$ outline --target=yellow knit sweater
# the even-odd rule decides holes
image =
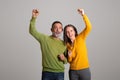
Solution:
[[[91,30],[91,24],[87,16],[85,14],[83,15],[83,19],[84,21],[86,26],[84,30],[78,35],[74,41],[74,45],[72,47],[68,42],[67,46],[68,50],[71,50],[72,52],[72,54],[68,57],[68,61],[70,64],[70,69],[73,70],[79,70],[87,68],[89,68],[89,64],[87,52],[86,42],[86,38],[89,33]]]

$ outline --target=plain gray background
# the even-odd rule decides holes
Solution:
[[[120,4],[119,6],[120,2],[119,0],[1,0],[0,3],[0,80],[40,80],[41,78],[41,69],[42,71],[41,63],[41,53],[39,44],[29,33],[29,22],[31,18],[31,15],[32,9],[36,8],[40,10],[40,14],[37,20],[36,26],[39,31],[46,34],[51,34],[50,28],[53,21],[58,20],[62,22],[64,26],[69,23],[70,23],[76,26],[79,32],[84,28],[84,23],[81,16],[78,14],[77,9],[79,8],[83,8],[91,21],[92,25],[92,30],[87,39],[87,43],[89,59],[91,67],[92,79],[93,80],[120,80],[120,57],[120,30],[120,8],[119,10]],[[65,80],[69,80],[68,76],[68,72],[69,64],[65,64]]]

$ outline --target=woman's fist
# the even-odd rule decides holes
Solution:
[[[84,13],[84,9],[78,9],[79,15],[80,13],[83,17]]]

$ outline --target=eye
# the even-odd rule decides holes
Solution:
[[[67,31],[66,30],[66,34],[69,34],[71,32]]]

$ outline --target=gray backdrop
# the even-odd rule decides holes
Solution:
[[[90,34],[87,39],[87,43],[89,59],[91,67],[92,76],[92,80],[119,80],[120,78],[120,61],[120,41],[120,31],[119,33],[120,27],[120,8],[119,10],[120,4],[119,6],[120,2],[119,0],[1,0],[0,3],[0,80],[40,80],[42,67],[41,66],[41,52],[39,47],[39,43],[29,34],[29,22],[31,18],[31,13],[33,8],[36,8],[40,10],[40,14],[37,20],[36,26],[39,31],[46,34],[51,34],[50,30],[52,22],[56,20],[60,20],[63,24],[64,26],[69,23],[70,23],[76,26],[79,32],[84,28],[84,23],[81,16],[80,16],[76,10],[79,8],[84,8],[86,13],[91,21],[92,25],[92,30]],[[65,80],[69,80],[68,75],[69,64],[65,64]]]

